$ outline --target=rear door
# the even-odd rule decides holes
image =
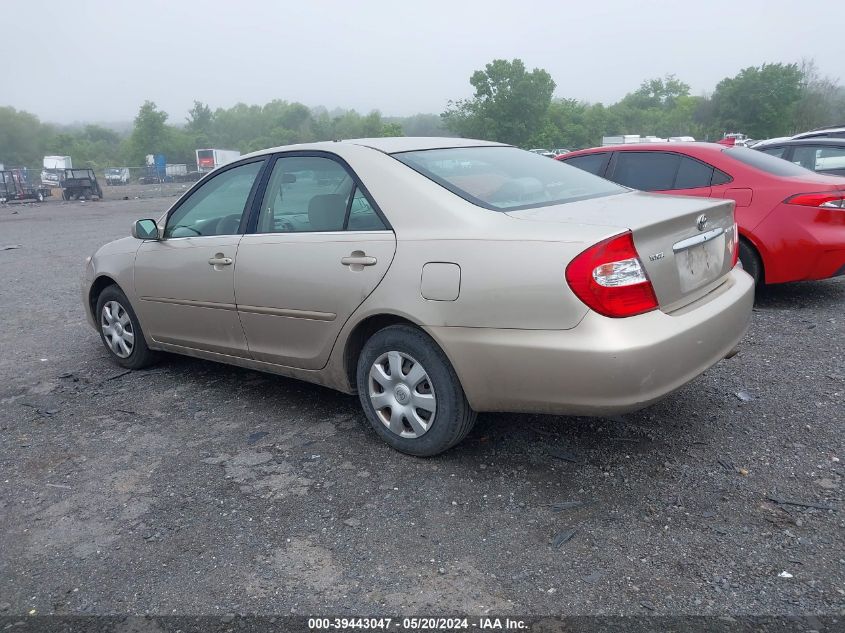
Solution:
[[[672,152],[656,151],[617,151],[614,155],[609,168],[607,178],[625,186],[644,191],[703,197],[710,197],[714,167],[687,156]]]
[[[280,155],[275,162],[252,231],[241,239],[235,273],[235,290],[238,313],[246,335],[251,355],[257,360],[306,369],[319,369],[325,365],[340,330],[353,312],[376,287],[386,273],[395,252],[395,236],[363,185],[345,164],[332,154],[309,152]]]

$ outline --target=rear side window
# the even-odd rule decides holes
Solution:
[[[624,151],[617,153],[612,180],[625,186],[644,191],[657,191],[673,189],[676,175],[680,167],[681,157],[676,154],[652,151],[646,152],[632,152]]]
[[[393,157],[412,169],[473,204],[495,211],[508,211],[547,206],[624,193],[625,189],[582,170],[531,152],[507,146],[486,146],[438,149],[393,153]]]
[[[786,147],[771,147],[767,148],[763,148],[759,150],[769,155],[777,157],[781,159],[786,151]]]
[[[711,166],[688,157],[682,157],[673,189],[689,189],[706,187],[710,187],[715,169]]]
[[[714,172],[711,181],[711,185],[715,186],[716,185],[726,184],[732,180],[731,176],[724,172],[718,169],[714,168]]]
[[[579,156],[568,159],[564,159],[561,161],[593,174],[598,175],[602,174],[609,155],[606,151],[601,153],[596,153]]]

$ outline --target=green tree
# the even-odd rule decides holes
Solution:
[[[53,136],[53,129],[49,126],[42,123],[35,115],[9,107],[0,107],[0,160],[6,167],[17,166],[28,166],[35,167],[40,165],[49,143],[49,139]]]
[[[460,135],[498,141],[525,146],[545,122],[556,84],[546,70],[538,69],[527,72],[523,62],[517,58],[511,61],[498,59],[486,65],[485,69],[474,72],[469,81],[476,91],[472,99],[450,102],[447,110],[442,115],[448,129]]]
[[[214,114],[208,105],[195,100],[193,106],[188,112],[186,128],[187,131],[197,135],[201,134],[206,136],[211,133]]]
[[[384,122],[380,131],[379,134],[380,137],[397,137],[404,136],[403,129],[402,125],[397,122]]]
[[[147,154],[165,153],[170,139],[170,130],[166,124],[168,114],[158,109],[155,103],[150,101],[145,101],[134,121],[134,127],[129,139],[129,158],[136,165],[143,165]]]
[[[725,132],[743,132],[754,138],[766,138],[786,135],[793,131],[793,117],[796,105],[801,97],[801,88],[802,76],[797,64],[776,63],[742,69],[735,77],[723,79],[716,87],[713,98],[716,119]]]

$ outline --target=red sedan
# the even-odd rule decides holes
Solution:
[[[818,280],[845,274],[845,177],[820,175],[789,162],[752,149],[708,143],[655,143],[594,148],[567,153],[557,159],[633,189],[671,194],[733,199],[736,203],[736,219],[741,235],[740,258],[745,269],[756,281],[769,284],[803,280]]]

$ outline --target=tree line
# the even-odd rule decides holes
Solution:
[[[564,147],[572,149],[598,145],[604,135],[635,134],[667,136],[692,136],[699,140],[718,140],[724,132],[743,132],[756,139],[782,136],[824,125],[845,124],[845,89],[838,82],[820,75],[813,61],[754,65],[720,81],[711,94],[691,95],[689,85],[673,75],[643,81],[639,87],[611,105],[554,97],[557,85],[548,72],[538,68],[529,71],[520,59],[492,61],[469,78],[475,94],[470,98],[451,102],[442,114],[419,114],[408,117],[385,117],[377,110],[364,115],[355,111],[308,107],[300,103],[275,100],[263,105],[237,104],[230,108],[212,108],[197,100],[183,122],[171,122],[168,114],[150,100],[141,105],[128,134],[99,125],[61,126],[41,122],[35,115],[9,107],[0,107],[0,161],[7,166],[39,166],[44,155],[71,155],[76,166],[141,166],[147,154],[164,154],[169,162],[194,164],[196,148],[211,147],[247,152],[285,144],[358,137],[451,135],[501,141],[523,147]]]

